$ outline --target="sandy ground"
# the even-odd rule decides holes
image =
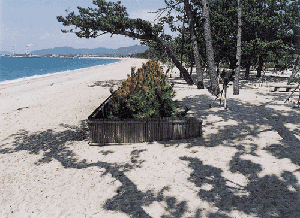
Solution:
[[[284,92],[270,92],[268,86],[276,81],[272,81],[262,84],[258,82],[243,83],[239,96],[232,96],[232,86],[229,90],[228,109],[226,110],[217,102],[210,108],[214,97],[205,90],[199,90],[181,80],[174,80],[177,100],[191,108],[189,115],[203,118],[203,137],[189,140],[105,146],[88,146],[86,119],[96,107],[109,96],[109,86],[118,84],[130,71],[131,66],[140,67],[145,60],[133,59],[126,59],[121,62],[109,65],[77,70],[59,75],[0,86],[0,217],[175,217],[290,217],[300,217],[300,110],[283,102],[290,93]]]

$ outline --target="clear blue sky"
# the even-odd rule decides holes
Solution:
[[[65,10],[68,9],[71,11],[77,11],[77,6],[86,7],[97,7],[92,4],[92,0],[0,0],[0,51],[8,51],[12,52],[13,46],[15,46],[15,53],[25,53],[27,44],[29,52],[35,50],[66,46],[77,48],[96,48],[100,47],[113,48],[117,48],[139,44],[139,41],[130,39],[131,38],[120,36],[114,36],[110,39],[110,35],[104,35],[94,39],[77,38],[75,34],[65,34],[60,31],[65,27],[57,21],[56,16],[60,15],[65,16],[66,14]],[[154,11],[165,6],[164,0],[122,0],[122,5],[126,6],[130,17],[135,18],[139,17],[151,21],[155,15],[147,13],[149,11]]]

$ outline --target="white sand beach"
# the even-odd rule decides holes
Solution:
[[[232,96],[232,85],[229,89],[228,109],[226,111],[217,101],[212,108],[208,107],[215,98],[206,90],[198,90],[195,85],[189,86],[182,80],[174,80],[176,93],[176,97],[182,104],[190,107],[189,115],[203,119],[203,138],[186,140],[103,146],[89,146],[86,119],[110,95],[109,88],[116,85],[130,73],[131,66],[141,67],[146,60],[138,59],[123,59],[122,62],[72,71],[62,74],[4,85],[0,85],[0,217],[106,217],[154,217],[182,217],[186,218],[195,217],[221,218],[236,217],[300,217],[300,110],[283,101],[289,96],[289,92],[270,92],[268,86],[277,80],[264,83],[242,83],[240,95]]]

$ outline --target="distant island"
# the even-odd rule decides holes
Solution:
[[[73,56],[71,57],[78,56],[88,56],[109,57],[123,57],[132,55],[145,52],[149,47],[145,46],[138,45],[134,45],[134,46],[125,47],[121,47],[117,49],[111,49],[102,47],[93,49],[82,48],[80,49],[76,49],[72,47],[59,47],[51,48],[47,49],[35,50],[27,54],[15,54],[15,56],[41,57],[48,56],[46,57],[67,56]],[[1,55],[6,55],[11,56],[13,52],[1,51],[0,52]]]

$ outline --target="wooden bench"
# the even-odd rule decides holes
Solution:
[[[270,87],[272,92],[275,92],[279,90],[279,89],[283,90],[281,89],[285,89],[286,92],[288,92],[292,89],[293,89],[297,88],[298,85],[294,85],[278,84],[272,84],[268,86]]]

